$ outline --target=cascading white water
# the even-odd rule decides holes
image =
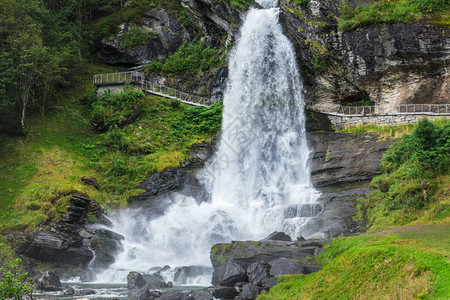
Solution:
[[[258,2],[266,9],[250,9],[243,24],[238,42],[230,58],[228,87],[225,93],[221,140],[215,158],[198,176],[212,195],[210,201],[199,203],[194,199],[184,199],[180,202],[172,200],[162,216],[150,218],[144,209],[123,209],[112,217],[113,225],[112,229],[125,237],[124,250],[116,259],[116,263],[108,270],[98,276],[99,281],[112,282],[125,281],[128,271],[148,272],[152,267],[167,265],[173,266],[209,265],[209,254],[211,246],[216,243],[234,240],[259,240],[274,231],[283,231],[295,238],[300,235],[302,226],[312,217],[316,216],[322,210],[315,202],[318,196],[311,183],[308,162],[309,153],[305,135],[302,86],[293,49],[288,39],[283,35],[281,26],[278,21],[279,9],[275,7],[278,1],[262,0]],[[210,276],[205,276],[190,284],[209,284]]]

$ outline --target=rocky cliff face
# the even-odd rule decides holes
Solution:
[[[225,41],[232,42],[237,34],[245,12],[226,1],[214,0],[184,0],[180,3],[185,9],[183,24],[180,20],[180,12],[169,11],[162,7],[151,9],[143,13],[141,21],[137,24],[121,24],[119,33],[113,39],[104,39],[100,41],[92,42],[93,48],[99,58],[107,64],[116,65],[135,66],[145,64],[152,60],[163,61],[171,54],[175,52],[184,42],[189,42],[195,39],[201,39],[209,46],[220,46]],[[147,42],[141,45],[126,47],[124,43],[126,35],[133,29],[147,33]]]
[[[448,90],[449,80],[445,62],[450,58],[450,41],[448,27],[441,27],[423,23],[407,24],[388,24],[362,28],[348,32],[337,31],[337,0],[313,0],[304,8],[295,5],[294,1],[284,0],[281,3],[281,21],[288,36],[294,44],[306,87],[306,96],[308,101],[322,102],[324,107],[332,107],[336,104],[362,101],[370,101],[386,108],[402,103],[441,103],[450,101]]]
[[[324,208],[321,214],[307,225],[303,232],[306,237],[313,233],[315,238],[332,238],[342,235],[349,235],[366,230],[363,222],[353,220],[356,211],[357,199],[368,195],[372,190],[369,186],[371,179],[380,173],[380,164],[383,153],[392,144],[393,140],[380,140],[376,134],[353,134],[339,133],[332,130],[331,125],[326,116],[316,112],[307,111],[307,128],[309,145],[312,150],[311,157],[311,172],[313,184],[322,193],[318,201]]]

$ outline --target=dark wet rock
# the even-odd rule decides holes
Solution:
[[[214,288],[213,296],[218,299],[234,299],[234,297],[238,295],[238,293],[234,287],[229,287],[219,286]]]
[[[168,168],[160,173],[155,173],[150,176],[138,187],[146,191],[142,194],[135,197],[131,197],[128,201],[133,204],[134,203],[141,202],[152,199],[151,206],[154,214],[159,215],[163,213],[167,205],[171,203],[171,196],[175,201],[176,196],[180,194],[180,197],[193,197],[197,199],[201,199],[203,191],[203,187],[196,177],[189,173],[179,168]],[[146,208],[145,204],[140,203],[140,206],[144,205],[144,208]]]
[[[259,262],[257,262],[250,264],[246,271],[248,278],[249,282],[254,284],[258,286],[262,286],[262,284],[266,279],[270,277],[270,265],[267,263],[263,261]]]
[[[47,291],[62,291],[62,287],[61,284],[60,279],[55,273],[48,271],[46,271],[33,276],[32,280],[32,284],[35,285],[36,290]]]
[[[299,274],[304,273],[304,267],[298,262],[291,259],[281,258],[271,263],[270,274],[273,276],[285,275],[294,274]]]
[[[127,287],[130,289],[139,289],[145,286],[147,282],[146,281],[140,273],[136,272],[130,272],[127,276]]]
[[[315,256],[324,252],[325,252],[325,249],[321,248],[316,248],[314,252],[314,256]]]
[[[234,298],[237,300],[251,300],[256,299],[257,295],[260,293],[260,289],[256,285],[249,283],[243,286],[242,290],[237,297]]]
[[[76,289],[74,292],[74,296],[83,296],[96,294],[95,290],[91,289]]]
[[[195,297],[184,292],[178,291],[174,292],[171,292],[163,294],[162,296],[157,299],[164,300],[196,300]]]
[[[83,282],[91,282],[96,281],[97,277],[96,278],[95,272],[94,272],[90,269],[85,269],[87,270],[83,270],[80,275],[80,281]]]
[[[280,258],[287,258],[299,261],[305,268],[305,272],[308,273],[314,272],[321,268],[320,266],[308,257],[313,257],[314,252],[317,247],[321,247],[321,243],[314,241],[310,242],[309,245],[305,242],[291,242],[275,241],[257,242],[251,241],[233,241],[232,243],[226,244],[217,244],[212,247],[211,254],[211,260],[214,269],[213,280],[213,284],[217,284],[217,275],[224,271],[221,269],[220,273],[218,268],[223,268],[225,263],[232,260],[246,269],[253,263],[262,261],[271,262]]]
[[[168,287],[168,284],[164,282],[164,277],[158,274],[143,274],[142,276],[144,280],[145,280],[147,284],[146,286],[151,289],[155,289],[166,288]]]
[[[333,185],[354,183],[372,179],[375,176],[380,174],[380,167],[381,158],[386,149],[392,144],[392,141],[380,141],[378,135],[374,134],[349,134],[333,132],[316,132],[308,134],[308,140],[313,153],[311,161],[311,170],[313,182],[316,187],[321,187]]]
[[[380,140],[376,134],[352,134],[324,131],[319,132],[309,132],[307,136],[312,153],[311,165],[312,179],[315,186],[321,193],[318,202],[322,205],[323,209],[318,217],[304,227],[302,233],[306,238],[323,238],[328,239],[343,235],[344,236],[364,231],[365,223],[353,220],[358,202],[353,200],[367,196],[373,189],[369,187],[369,181],[380,173],[380,164],[382,155],[391,144],[393,140]]]
[[[143,286],[131,294],[130,298],[132,299],[139,300],[146,300],[155,299],[161,296],[161,292],[157,291],[150,291],[150,290],[147,286]]]
[[[174,276],[174,282],[177,284],[187,284],[193,279],[199,277],[197,276],[206,275],[210,275],[213,271],[211,267],[199,266],[184,266],[176,269]]]
[[[75,292],[74,288],[70,287],[68,287],[63,290],[63,295],[74,295],[74,291]]]
[[[95,177],[89,176],[85,176],[81,177],[81,182],[85,184],[86,185],[94,187],[95,189],[99,189],[99,186],[97,181]]]
[[[96,258],[93,264],[95,268],[100,269],[105,269],[115,262],[115,256],[123,249],[121,242],[124,238],[120,235],[109,230],[102,229],[94,230],[95,236],[90,239],[90,246],[95,253]]]
[[[204,289],[202,290],[194,290],[190,292],[188,292],[188,295],[192,297],[196,300],[213,300],[214,298],[213,293],[212,295],[213,290]]]
[[[241,265],[231,260],[218,267],[214,269],[212,280],[212,285],[218,285],[222,286],[233,287],[236,282],[242,281],[246,281],[247,278],[245,270]]]
[[[265,279],[263,283],[263,289],[268,290],[277,284],[278,278],[279,277],[272,277]]]
[[[263,241],[275,240],[278,241],[292,241],[291,237],[283,232],[274,232],[262,240]]]

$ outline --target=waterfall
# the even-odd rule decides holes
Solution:
[[[311,183],[308,165],[309,150],[307,146],[305,128],[303,89],[292,45],[283,34],[276,0],[258,1],[265,9],[250,9],[243,24],[238,41],[230,58],[228,87],[225,92],[222,131],[218,150],[214,158],[198,175],[211,196],[209,201],[199,203],[196,199],[184,198],[180,201],[173,201],[174,195],[163,215],[156,217],[149,216],[144,209],[125,209],[112,216],[113,230],[125,236],[124,249],[111,268],[98,276],[99,280],[109,282],[124,281],[129,270],[147,272],[155,266],[171,266],[210,265],[209,254],[211,246],[216,243],[234,240],[259,240],[274,231],[283,231],[295,238],[302,234],[302,226],[322,211],[315,201],[318,196]],[[202,280],[193,283],[209,285],[210,276],[204,276]]]

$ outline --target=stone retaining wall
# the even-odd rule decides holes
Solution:
[[[361,116],[346,116],[326,115],[336,129],[341,129],[346,126],[362,124],[385,125],[391,125],[410,124],[417,123],[420,119],[425,118],[429,119],[431,121],[438,119],[446,118],[450,118],[450,115],[436,115],[414,114],[415,115],[398,114],[396,115],[393,114],[389,115],[383,115]]]

